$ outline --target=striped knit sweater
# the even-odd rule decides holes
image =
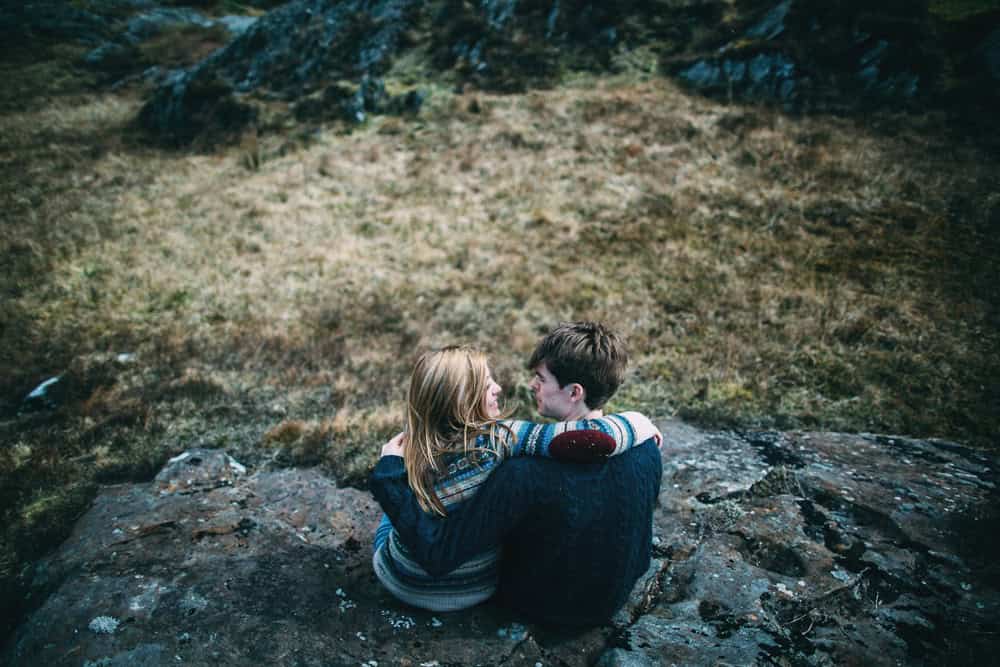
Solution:
[[[606,455],[617,455],[636,445],[636,433],[631,423],[622,415],[612,414],[601,418],[548,424],[511,420],[499,422],[504,428],[497,429],[500,442],[491,442],[488,435],[479,436],[476,443],[478,450],[469,455],[456,454],[447,460],[441,475],[434,486],[435,493],[447,511],[470,499],[501,462],[508,456],[537,456],[567,460],[581,460],[579,450],[570,437],[568,446],[559,446],[558,436],[581,430],[600,431],[614,440],[614,448]],[[451,611],[467,608],[486,600],[495,593],[498,574],[499,550],[494,549],[477,555],[444,576],[431,576],[414,559],[384,515],[375,535],[373,568],[380,581],[395,597],[409,604],[434,611]]]

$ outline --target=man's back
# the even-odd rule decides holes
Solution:
[[[400,479],[401,459],[380,463],[372,478],[373,492],[390,514],[405,543],[428,572],[445,572],[477,553],[503,543],[498,595],[506,605],[534,620],[565,625],[588,625],[606,622],[625,601],[634,584],[649,566],[651,551],[651,516],[659,491],[662,468],[658,447],[651,440],[602,464],[568,464],[537,458],[516,458],[501,465],[473,498],[442,521],[420,512],[402,474]]]
[[[636,580],[649,568],[651,551],[651,516],[659,491],[662,470],[658,449],[651,443],[602,464],[568,465],[542,459],[519,459],[510,461],[498,470],[496,483],[521,493],[536,492],[535,511],[528,512],[505,539],[498,592],[505,605],[545,622],[586,626],[608,620],[625,601]],[[519,481],[532,478],[531,489],[520,490]]]

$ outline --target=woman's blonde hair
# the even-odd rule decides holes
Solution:
[[[502,456],[502,448],[496,446],[497,420],[487,413],[484,399],[489,383],[489,367],[485,354],[467,346],[449,346],[439,350],[423,353],[412,371],[407,403],[407,443],[404,450],[404,460],[410,486],[424,511],[446,515],[445,507],[434,491],[434,482],[441,469],[442,458],[447,454],[459,453],[467,456],[483,449],[476,446],[477,436],[489,433],[492,452]]]

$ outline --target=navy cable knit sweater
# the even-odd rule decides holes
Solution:
[[[442,575],[476,554],[502,544],[498,597],[503,603],[532,620],[563,625],[592,625],[607,622],[625,602],[636,580],[648,569],[651,555],[652,511],[658,497],[662,470],[659,450],[652,440],[599,464],[567,464],[540,458],[519,458],[506,461],[489,478],[474,497],[442,518],[423,513],[408,484],[402,458],[391,456],[381,458],[370,478],[372,491],[413,556],[431,575]]]

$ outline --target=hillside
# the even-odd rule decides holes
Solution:
[[[146,111],[170,85],[172,72],[194,72],[237,37],[219,27],[176,23],[95,64],[86,59],[145,10],[129,2],[79,2],[69,24],[7,15],[31,24],[0,61],[0,198],[5,233],[0,241],[0,499],[4,529],[0,567],[5,614],[20,615],[32,563],[62,540],[103,483],[149,480],[168,458],[192,446],[219,447],[254,468],[319,465],[342,485],[361,486],[383,440],[399,428],[402,388],[418,350],[461,340],[487,349],[512,410],[529,415],[523,362],[540,332],[561,319],[603,319],[625,333],[634,355],[630,377],[611,405],[716,428],[833,430],[944,438],[994,450],[1000,419],[1000,261],[1000,181],[995,122],[960,74],[971,59],[929,69],[937,91],[901,101],[865,97],[837,70],[790,105],[749,90],[694,92],[678,74],[720,48],[719,25],[752,31],[772,9],[763,3],[631,3],[612,40],[600,15],[551,44],[543,38],[551,4],[526,5],[493,32],[471,3],[435,3],[444,14],[418,13],[367,73],[353,68],[285,93],[275,87],[233,92],[220,68],[194,117],[209,120],[183,136],[151,130]],[[264,17],[271,4],[201,3],[203,15]],[[796,32],[793,23],[774,41],[736,44],[751,60]],[[664,5],[675,22],[642,21],[651,5]],[[461,29],[482,37],[454,56]],[[42,382],[57,377],[43,398],[25,399]],[[370,33],[351,23],[362,45]],[[995,17],[995,5],[970,18]],[[439,31],[435,16],[455,18]]]

